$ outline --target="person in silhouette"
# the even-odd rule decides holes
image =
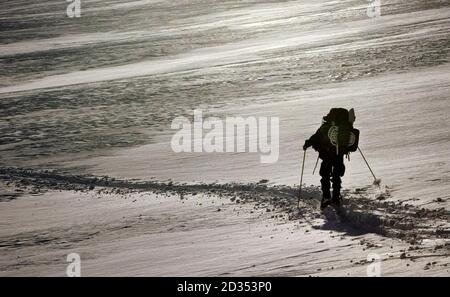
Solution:
[[[345,173],[344,156],[356,150],[358,146],[359,134],[359,130],[353,128],[353,123],[355,119],[354,109],[349,110],[342,108],[332,108],[328,114],[323,119],[322,125],[310,138],[305,141],[303,148],[305,150],[312,146],[319,154],[319,157],[322,161],[320,168],[321,184],[322,195],[321,208],[323,209],[331,203],[339,207],[342,199],[340,192],[342,181],[341,179]],[[332,184],[332,193],[331,190],[331,182]]]

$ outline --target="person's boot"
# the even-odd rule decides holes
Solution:
[[[330,197],[323,196],[321,201],[320,208],[321,210],[325,209],[329,204],[330,206],[331,201]]]
[[[342,197],[339,192],[337,192],[333,191],[333,195],[331,199],[331,204],[333,204],[335,206],[339,207],[341,205]]]
[[[331,198],[330,191],[328,190],[323,191],[323,193],[321,202],[320,207],[322,210],[326,208],[331,202]]]
[[[321,181],[322,194],[322,198],[320,206],[321,209],[325,209],[330,203],[331,202],[330,187],[330,180],[325,178],[322,178]]]

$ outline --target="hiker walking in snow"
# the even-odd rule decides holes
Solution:
[[[323,119],[322,124],[315,134],[305,141],[303,148],[305,150],[311,146],[319,153],[319,157],[322,161],[320,169],[322,195],[321,208],[322,210],[331,203],[339,207],[342,198],[340,194],[341,186],[341,177],[345,174],[344,156],[357,150],[359,138],[359,130],[352,127],[356,117],[353,109],[348,110],[343,108],[332,108],[328,114]],[[330,193],[331,187],[331,181],[333,185],[332,194]]]

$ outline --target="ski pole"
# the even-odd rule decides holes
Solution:
[[[319,156],[318,156],[316,161],[314,169],[312,174],[314,175],[316,169],[318,164],[319,158]]]
[[[365,162],[374,178],[374,183],[375,185],[379,185],[381,182],[381,180],[376,178],[376,177],[368,162],[365,157],[361,149],[358,146],[358,149]]]
[[[304,150],[303,158],[302,163],[301,175],[300,182],[299,193],[298,197],[298,201],[297,205],[299,209],[299,205],[302,192],[302,184],[304,169],[305,160],[306,154],[306,150]]]

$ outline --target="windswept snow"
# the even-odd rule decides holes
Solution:
[[[346,195],[345,214],[338,216],[330,211],[323,214],[317,211],[317,189],[307,188],[301,202],[301,211],[296,210],[296,189],[285,187],[268,187],[263,184],[246,185],[232,184],[227,185],[209,184],[185,185],[124,181],[102,177],[68,175],[49,172],[9,169],[3,168],[0,173],[3,185],[18,192],[25,191],[19,199],[9,202],[1,209],[0,224],[6,224],[0,234],[2,275],[64,275],[67,264],[65,256],[73,252],[82,254],[82,274],[86,276],[122,276],[126,275],[183,276],[278,276],[343,275],[364,276],[371,261],[369,256],[375,254],[381,258],[382,275],[448,275],[448,233],[439,233],[436,224],[447,224],[445,212],[428,211],[401,204],[377,202],[364,198],[367,188]]]
[[[366,276],[371,254],[380,255],[382,275],[449,276],[450,140],[449,136],[450,52],[450,3],[441,0],[381,1],[381,15],[375,19],[367,16],[368,1],[355,0],[337,1],[208,0],[168,1],[148,0],[83,2],[82,18],[70,19],[65,16],[66,1],[42,1],[35,3],[12,0],[1,4],[0,23],[0,275],[65,275],[67,253],[79,253],[82,260],[82,275],[222,276],[306,276],[311,275]],[[259,153],[174,153],[170,145],[172,136],[171,121],[178,116],[192,117],[193,109],[202,109],[205,116],[272,116],[280,119],[280,153],[278,163],[261,164]],[[356,127],[361,130],[361,147],[382,185],[372,186],[372,176],[358,153],[351,154],[343,181],[344,207],[340,215],[332,210],[319,212],[319,174],[312,175],[317,153],[307,150],[303,194],[297,209],[297,197],[303,141],[315,132],[328,109],[338,107],[356,108]]]

